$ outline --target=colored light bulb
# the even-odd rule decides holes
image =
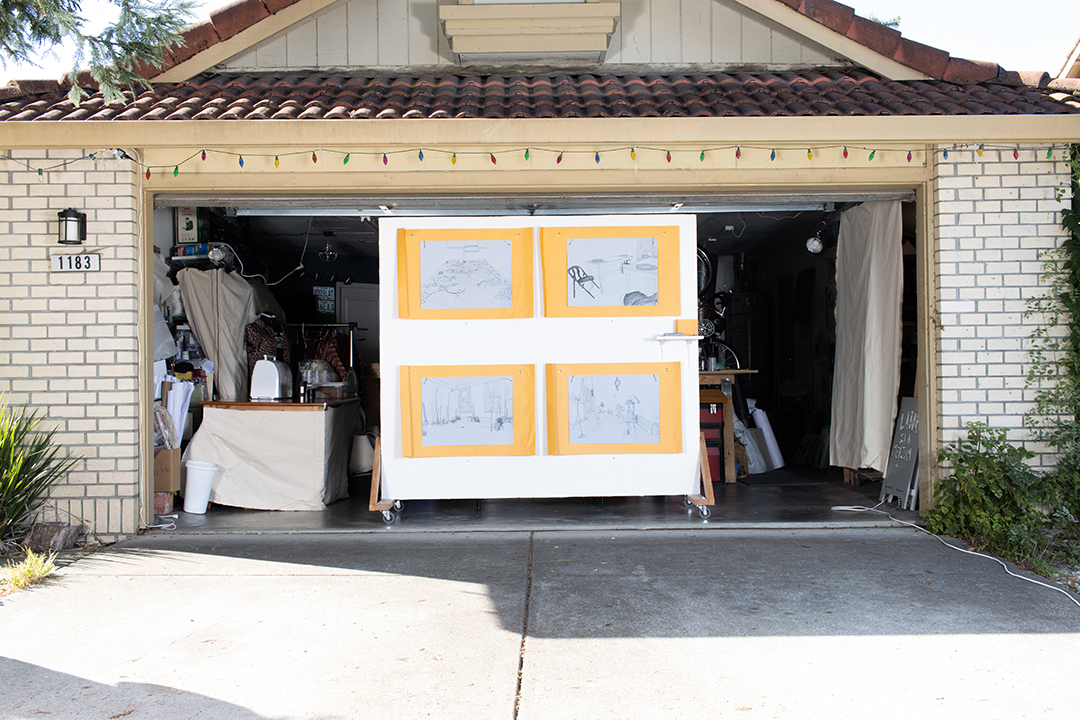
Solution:
[[[843,157],[844,159],[848,159],[849,154],[846,146],[844,146],[842,151]]]
[[[1013,154],[1014,159],[1018,159],[1019,156],[1018,149],[1014,149]]]
[[[201,158],[204,162],[206,159],[206,152],[204,148],[201,153]]]
[[[983,145],[979,145],[978,149],[977,150],[977,155],[980,157],[984,156],[983,155],[983,149],[984,151]]]
[[[909,164],[912,160],[912,152],[909,150],[907,154],[907,162],[909,162]]]
[[[670,163],[672,158],[670,151],[667,151],[666,154],[666,159],[668,163]]]
[[[807,151],[807,154],[808,160],[812,160],[813,157],[811,148],[810,150],[809,148]]]
[[[421,148],[418,153],[418,160],[422,162],[423,162],[424,158],[423,150]]]
[[[350,154],[348,152],[345,157],[343,159],[343,165],[347,165],[349,162],[350,158]]]
[[[741,146],[737,148],[735,154],[736,160],[741,159]]]
[[[179,173],[178,166],[174,166],[174,170],[173,173],[174,177],[177,177]]]
[[[876,154],[876,150],[872,150],[868,158],[869,162],[870,161],[874,160]]]
[[[493,153],[489,153],[490,160],[493,165],[497,164],[497,160]]]
[[[598,151],[595,154],[594,159],[595,163],[599,164],[600,162],[600,157]]]
[[[312,162],[317,164],[318,160],[317,154],[313,151],[312,156]]]
[[[632,148],[630,155],[632,160],[636,160],[636,148]]]
[[[943,151],[943,159],[948,159],[948,151],[949,150],[945,149]]]
[[[149,168],[147,168],[145,174],[146,179],[150,179],[151,175],[151,172]]]
[[[771,161],[775,161],[776,157],[776,151],[774,150],[772,150],[770,155],[770,159]]]
[[[388,163],[388,159],[385,153],[383,153],[382,157],[382,161],[385,167]]]
[[[556,164],[560,164],[562,162],[563,158],[563,154],[561,151],[556,160]]]
[[[241,154],[238,158],[238,162],[241,169],[244,165],[244,160]]]
[[[275,169],[280,167],[280,161],[279,156],[275,155],[274,162]]]
[[[526,148],[524,155],[524,158],[527,162],[530,158],[530,149]]]
[[[456,153],[453,153],[452,156],[451,161],[452,165],[456,165],[457,160],[456,155]]]

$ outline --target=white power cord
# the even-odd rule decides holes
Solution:
[[[1012,572],[1004,562],[995,557],[955,546],[947,542],[941,537],[913,523],[898,519],[887,512],[876,509],[883,501],[872,507],[840,505],[831,507],[832,511],[873,512],[885,515],[895,522],[908,526],[933,537],[947,547],[963,553],[990,559],[1000,564],[1008,575],[1061,593],[1073,603],[1080,607],[1080,602],[1069,592],[1061,588],[1030,578]]]

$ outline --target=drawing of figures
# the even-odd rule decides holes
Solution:
[[[430,446],[513,445],[513,385],[510,376],[428,377],[423,379],[421,387],[422,445]]]
[[[659,377],[655,375],[579,375],[570,377],[568,388],[570,404],[572,408],[569,431],[569,444],[660,443],[660,388]]]
[[[511,308],[512,303],[512,258],[511,243],[500,240],[426,241],[420,243],[421,309]]]
[[[590,307],[658,304],[659,270],[656,237],[640,238],[572,238],[567,240],[567,272],[568,276],[567,303],[569,307]]]

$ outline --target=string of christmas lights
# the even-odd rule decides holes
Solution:
[[[427,168],[425,153],[442,155],[449,160],[448,169],[457,166],[459,157],[486,157],[496,168],[500,157],[520,156],[534,168],[535,155],[540,154],[553,158],[553,163],[539,163],[540,168],[561,166],[565,156],[591,156],[594,165],[601,166],[603,158],[627,154],[636,169],[639,152],[660,154],[669,165],[678,157],[680,161],[674,167],[692,166],[695,156],[698,163],[704,163],[709,157],[730,154],[736,163],[741,163],[750,151],[768,152],[769,162],[775,162],[786,154],[802,153],[802,148],[756,144],[733,144],[706,147],[699,150],[638,145],[601,149],[562,149],[529,146],[492,151],[433,148],[428,146],[382,150],[329,150],[322,148],[276,152],[238,152],[234,150],[200,148],[178,162],[166,165],[146,164],[119,149],[97,150],[81,158],[68,158],[50,165],[34,166],[28,161],[8,156],[7,160],[21,165],[41,178],[50,171],[61,169],[66,170],[71,163],[84,159],[96,161],[112,159],[131,160],[148,180],[155,174],[168,173],[177,178],[182,168],[190,163],[201,163],[216,157],[234,158],[238,169],[243,170],[247,160],[272,158],[275,169],[281,168],[282,158],[308,157],[313,166],[318,166],[323,156],[339,156],[342,166],[348,166],[353,158],[372,158],[388,169],[392,159],[402,155],[413,155]],[[823,159],[829,150],[838,150],[838,159],[848,161],[855,151],[861,151],[869,163],[884,154],[901,155],[909,163],[913,162],[917,153],[926,154],[925,150],[886,148],[840,144],[830,144],[805,148],[806,162]],[[933,152],[948,161],[950,152],[973,150],[980,159],[986,150],[1010,151],[1014,160],[1020,159],[1021,144],[980,144],[937,146]],[[1064,159],[1070,145],[1054,143],[1047,146],[1045,160]]]

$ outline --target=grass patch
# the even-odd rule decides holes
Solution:
[[[41,582],[57,570],[54,561],[57,554],[52,552],[42,553],[36,553],[27,548],[25,558],[17,563],[9,561],[0,572],[0,597]]]

